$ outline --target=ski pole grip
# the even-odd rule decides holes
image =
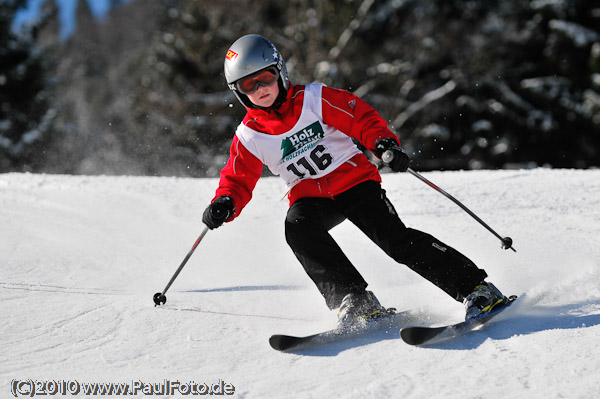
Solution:
[[[219,220],[223,220],[227,218],[228,214],[228,213],[224,206],[216,206],[211,209],[211,213],[214,219]]]
[[[214,202],[210,208],[210,212],[213,219],[218,222],[223,222],[230,218],[233,212],[230,208],[227,203],[222,203]]]
[[[386,150],[382,155],[381,160],[386,164],[388,164],[392,162],[394,158],[394,153],[390,150]]]

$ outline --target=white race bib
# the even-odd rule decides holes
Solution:
[[[301,180],[318,178],[328,174],[360,152],[350,137],[323,122],[321,94],[322,84],[310,84],[305,86],[303,106],[301,115],[296,124],[291,130],[280,135],[272,135],[256,131],[242,124],[237,127],[236,134],[239,139],[246,148],[269,168],[273,174],[282,176],[289,190]]]

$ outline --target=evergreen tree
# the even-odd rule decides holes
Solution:
[[[42,144],[50,126],[53,112],[49,107],[49,93],[45,74],[43,53],[35,46],[36,25],[21,28],[18,33],[12,30],[12,22],[17,11],[25,5],[25,0],[2,0],[0,4],[0,172],[13,171],[29,171],[42,160],[43,154]]]

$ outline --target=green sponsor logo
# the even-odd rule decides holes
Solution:
[[[297,151],[310,144],[313,144],[324,138],[324,131],[319,121],[317,121],[282,141],[281,149],[283,149],[282,160],[293,154]]]

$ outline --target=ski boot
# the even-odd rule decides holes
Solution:
[[[484,282],[481,284],[476,286],[473,292],[465,297],[463,302],[465,307],[466,312],[465,321],[488,312],[504,304],[508,300],[492,283]]]
[[[382,306],[371,291],[364,291],[362,292],[355,292],[347,294],[343,299],[338,312],[338,328],[348,327],[348,326],[364,324],[369,320],[396,313],[394,308],[387,309]]]

